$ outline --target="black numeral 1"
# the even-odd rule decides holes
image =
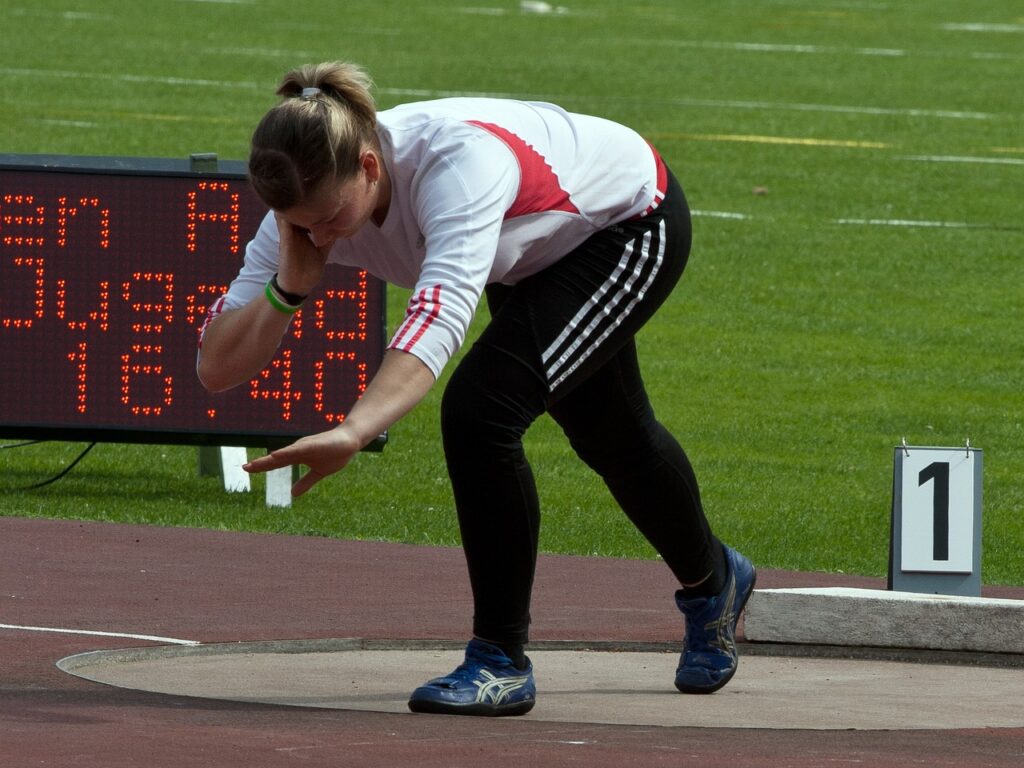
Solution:
[[[934,462],[919,472],[919,487],[923,485],[930,480],[934,480],[933,491],[933,561],[949,561],[949,462]]]

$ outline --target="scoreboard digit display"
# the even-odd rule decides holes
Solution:
[[[199,333],[210,305],[224,293],[242,264],[245,248],[268,210],[248,186],[243,163],[191,162],[187,160],[0,155],[0,437],[260,447],[273,448],[341,423],[381,363],[385,341],[384,283],[360,270],[329,265],[324,282],[294,318],[272,363],[247,383],[225,393],[211,394],[199,384],[195,368]]]

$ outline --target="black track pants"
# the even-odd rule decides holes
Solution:
[[[521,440],[529,425],[546,411],[555,419],[582,460],[602,477],[619,505],[683,583],[696,583],[710,573],[720,552],[703,512],[697,481],[683,449],[655,418],[641,376],[633,337],[672,291],[686,264],[691,242],[690,215],[682,190],[671,174],[665,199],[652,214],[602,230],[553,266],[513,286],[490,286],[487,295],[493,319],[453,373],[442,402],[442,433],[474,598],[474,635],[496,642],[525,643],[528,639],[530,603],[538,543],[540,508],[534,480]]]

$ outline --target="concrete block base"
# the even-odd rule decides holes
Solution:
[[[807,644],[1008,653],[1024,654],[1024,601],[848,588],[756,589],[746,605],[743,633],[748,641]]]

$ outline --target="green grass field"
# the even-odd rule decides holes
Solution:
[[[1022,284],[1024,280],[1024,10],[1013,0],[780,0],[704,2],[565,0],[552,13],[524,13],[514,0],[326,2],[166,0],[162,2],[11,0],[0,7],[0,152],[184,157],[199,150],[241,160],[253,125],[271,104],[279,75],[295,64],[342,57],[363,63],[375,76],[380,107],[448,94],[494,94],[549,100],[629,124],[654,141],[682,181],[695,214],[695,251],[680,288],[638,341],[658,414],[685,446],[701,479],[706,507],[718,534],[763,566],[884,575],[887,565],[895,445],[976,446],[984,451],[984,582],[1024,585],[1024,413]],[[287,510],[266,508],[259,479],[252,494],[226,494],[214,479],[197,477],[195,447],[100,444],[63,480],[34,491],[18,490],[60,471],[84,445],[49,443],[0,452],[0,512],[7,515],[63,517],[453,545],[459,540],[436,428],[439,388],[397,427],[383,454],[366,454]],[[585,471],[551,423],[543,420],[527,436],[544,506],[544,551],[635,557],[654,556],[599,483]],[[406,299],[394,289],[389,295],[392,326]]]

